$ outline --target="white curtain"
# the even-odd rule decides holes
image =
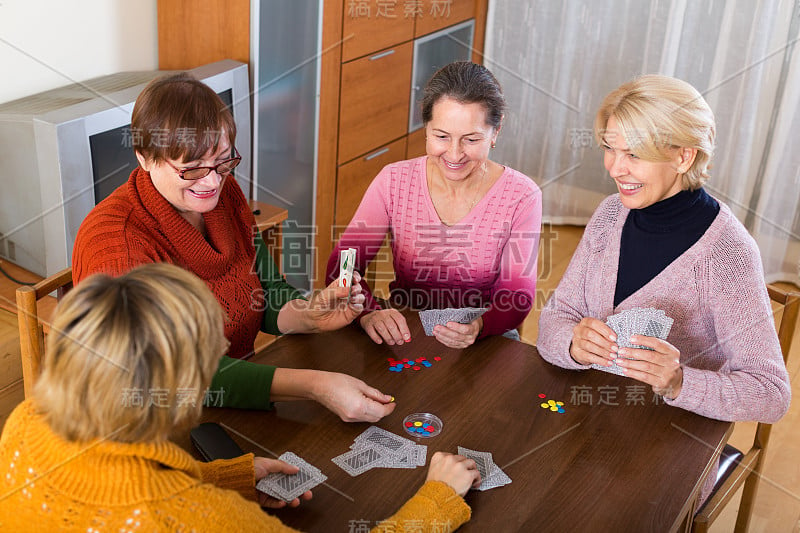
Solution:
[[[490,2],[484,62],[502,84],[510,107],[493,158],[532,177],[543,190],[544,220],[559,224],[585,224],[601,200],[616,191],[602,164],[602,155],[591,136],[594,114],[604,96],[622,83],[645,72],[676,76],[694,85],[708,101],[717,119],[717,147],[707,191],[730,206],[755,238],[760,248],[768,280],[799,281],[800,243],[800,1],[794,0],[752,1],[696,0],[498,0]]]

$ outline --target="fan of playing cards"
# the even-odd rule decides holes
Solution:
[[[633,334],[666,339],[672,327],[673,319],[665,315],[664,311],[653,308],[634,308],[609,316],[605,323],[613,329],[617,337],[617,346],[625,348],[651,349],[644,346],[631,344],[629,339]],[[592,364],[592,368],[620,375],[624,375],[622,368],[615,364],[609,367]]]
[[[428,310],[419,312],[419,316],[427,336],[433,336],[433,329],[437,324],[445,325],[449,322],[456,322],[464,324],[468,324],[484,314],[488,310],[485,308],[478,308],[469,307],[465,308],[452,308]]]

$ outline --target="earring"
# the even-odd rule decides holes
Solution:
[[[495,148],[496,147],[496,143],[497,142],[493,141],[491,143],[491,148]]]

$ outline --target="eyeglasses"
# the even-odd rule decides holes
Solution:
[[[192,181],[204,178],[213,171],[222,176],[227,176],[236,168],[241,161],[241,158],[234,146],[232,150],[234,157],[225,160],[214,166],[209,167],[205,166],[192,167],[183,169],[179,169],[167,161],[167,162],[178,174],[181,179],[185,180]]]

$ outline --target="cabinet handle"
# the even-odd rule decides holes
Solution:
[[[375,152],[364,157],[364,161],[369,161],[386,153],[389,152],[389,148],[383,148]]]
[[[395,53],[395,49],[393,49],[375,55],[370,57],[369,60],[372,61],[391,55]]]

